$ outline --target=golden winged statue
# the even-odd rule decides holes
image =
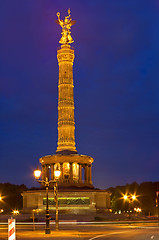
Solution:
[[[66,16],[64,20],[61,20],[60,17],[60,13],[58,12],[57,14],[58,20],[55,21],[62,27],[62,36],[59,42],[59,43],[64,44],[73,43],[74,41],[71,35],[71,31],[70,31],[72,24],[73,26],[76,22],[76,21],[71,19],[70,11],[70,7],[68,10],[68,16]]]

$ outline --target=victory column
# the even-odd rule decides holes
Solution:
[[[60,19],[60,12],[57,13],[58,20],[56,22],[62,27],[62,36],[59,42],[61,45],[57,52],[57,56],[59,68],[58,95],[58,140],[56,153],[53,155],[49,155],[39,158],[42,168],[42,178],[41,182],[45,182],[46,178],[50,182],[48,194],[49,206],[49,210],[55,211],[55,205],[53,191],[53,186],[51,183],[55,181],[55,173],[58,168],[61,173],[58,182],[59,189],[58,196],[59,211],[61,211],[66,214],[90,214],[92,217],[98,211],[107,212],[110,205],[110,195],[106,190],[94,189],[92,182],[92,169],[93,157],[78,154],[75,145],[75,132],[74,109],[73,63],[74,59],[74,49],[71,48],[70,44],[74,42],[71,35],[71,26],[76,22],[71,19],[70,10],[68,8],[68,16],[63,20]],[[44,211],[46,203],[46,196],[44,188],[43,184],[39,190],[30,190],[23,192],[23,212],[29,212],[34,209],[38,209],[38,211]]]
[[[68,16],[66,16],[64,20],[60,20],[60,12],[57,13],[58,20],[56,22],[61,26],[62,30],[62,36],[59,42],[61,46],[57,51],[57,56],[59,67],[58,97],[58,140],[56,154],[54,155],[45,156],[40,159],[40,163],[42,164],[42,174],[45,179],[46,173],[50,178],[48,169],[51,168],[51,179],[54,175],[54,171],[57,167],[60,168],[62,174],[59,183],[60,185],[69,186],[75,186],[82,187],[86,186],[92,188],[93,188],[92,181],[91,166],[92,168],[93,158],[88,156],[78,154],[75,145],[75,132],[74,109],[74,96],[73,73],[74,49],[71,48],[70,44],[74,42],[71,33],[71,26],[75,24],[76,21],[72,20],[70,13],[70,9],[68,9]],[[82,179],[82,169],[84,169],[84,179]]]

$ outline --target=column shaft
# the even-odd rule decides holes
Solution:
[[[85,169],[84,167],[85,173],[85,183],[89,182],[88,181],[88,165],[85,165]]]
[[[54,181],[54,164],[55,166],[54,162],[51,166],[51,180]]]
[[[63,163],[60,163],[61,176],[60,177],[60,182],[63,182]]]
[[[58,143],[57,152],[67,150],[71,151],[76,152],[75,141],[75,131],[74,110],[74,95],[73,74],[73,68],[74,54],[74,50],[69,47],[71,46],[67,45],[62,45],[60,49],[57,52],[57,56],[59,67],[59,73],[58,94]]]
[[[48,179],[49,181],[50,177],[49,166],[47,165],[45,165],[45,170],[46,176]]]
[[[45,181],[46,177],[45,165],[42,165],[42,180]]]
[[[82,166],[83,165],[79,164],[79,183],[82,183]]]
[[[89,183],[92,184],[92,165],[89,165]]]
[[[73,182],[73,163],[70,163],[70,182]]]

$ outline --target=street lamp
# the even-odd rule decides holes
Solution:
[[[132,195],[131,197],[133,201],[136,200],[136,195]]]
[[[131,205],[133,201],[137,200],[137,199],[135,194],[131,195],[133,194],[127,195],[126,193],[124,196],[123,194],[123,199],[126,201],[128,201],[129,213],[129,219],[130,217],[130,205]]]
[[[56,170],[54,170],[54,180],[55,178],[54,185],[54,197],[56,205],[56,215],[55,224],[55,228],[58,232],[59,228],[59,224],[58,211],[58,195],[57,197],[58,193],[58,181],[61,174],[61,172],[58,168],[58,166]]]
[[[39,180],[39,179],[41,175],[41,171],[38,167],[34,172],[34,175],[36,179],[39,183],[43,183],[45,184],[46,192],[46,223],[45,234],[50,234],[51,230],[50,232],[50,222],[49,215],[48,200],[48,190],[50,182],[51,182],[53,181],[49,181],[48,177],[45,178],[45,180]]]
[[[56,230],[58,230],[59,229],[58,224],[59,226],[58,213],[58,200],[57,196],[58,190],[58,185],[57,185],[59,177],[60,177],[61,172],[58,168],[58,166],[55,171],[54,169],[54,180],[49,180],[48,177],[45,177],[45,180],[39,180],[39,179],[41,175],[41,171],[38,167],[34,172],[34,175],[36,179],[39,183],[43,183],[45,184],[46,192],[46,225],[45,232],[46,234],[50,234],[51,230],[50,232],[50,223],[48,203],[48,190],[50,183],[54,183],[54,195],[56,206],[56,221],[55,219],[56,226]]]
[[[4,196],[3,197],[0,193],[0,201],[3,202]]]
[[[128,199],[127,195],[125,195],[123,196],[124,200],[127,200]]]
[[[14,215],[18,215],[19,214],[19,210],[16,210],[16,209],[12,211],[13,216]]]
[[[125,194],[124,196],[123,194],[123,199],[125,200],[129,200],[127,201],[131,202],[133,201],[136,200],[136,195],[135,194],[131,195],[129,195]]]
[[[134,211],[137,213],[141,213],[142,209],[141,211],[141,208],[137,207],[139,208],[134,208]]]

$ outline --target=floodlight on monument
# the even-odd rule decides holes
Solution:
[[[41,175],[41,171],[38,167],[34,172],[34,177],[37,179],[39,179]]]

